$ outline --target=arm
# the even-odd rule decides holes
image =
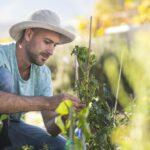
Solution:
[[[77,98],[71,95],[65,94],[61,94],[49,97],[45,96],[21,96],[5,92],[0,91],[0,113],[13,113],[20,112],[37,111],[41,111],[46,110],[53,111],[56,109],[60,102],[65,101],[63,100],[70,99],[72,102],[74,107],[79,108],[83,108],[84,106],[85,105],[79,102],[81,101]]]
[[[0,113],[12,113],[21,112],[34,111],[51,110],[53,111],[63,99],[63,96],[60,95],[48,97],[44,96],[21,96],[5,92],[0,91]]]

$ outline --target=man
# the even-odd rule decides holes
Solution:
[[[54,50],[57,45],[62,44],[68,43],[74,40],[75,37],[74,34],[61,27],[59,17],[54,12],[47,10],[40,10],[32,14],[28,21],[21,22],[16,24],[10,28],[10,36],[17,42],[6,45],[0,45],[0,114],[9,114],[9,118],[3,122],[5,130],[8,134],[8,138],[11,144],[11,149],[17,149],[24,145],[29,145],[34,146],[34,149],[38,149],[42,148],[43,144],[47,144],[50,149],[59,150],[63,150],[65,146],[65,140],[63,137],[59,136],[60,130],[54,122],[54,120],[57,115],[55,110],[60,103],[61,102],[67,99],[71,100],[75,109],[79,110],[84,107],[84,104],[80,103],[79,99],[73,96],[66,94],[53,95],[52,90],[51,77],[51,73],[47,66],[44,65],[45,61],[52,55]],[[29,111],[42,111],[42,115],[45,125],[47,132],[37,127],[29,125],[20,120],[22,112],[27,112]]]

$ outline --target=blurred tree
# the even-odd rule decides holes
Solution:
[[[95,36],[102,36],[104,33],[106,28],[110,27],[111,26],[117,26],[123,24],[138,24],[149,23],[150,21],[150,1],[148,0],[105,0],[97,0],[97,1],[95,4],[93,14],[91,14],[93,17],[93,28],[92,28],[94,37]],[[88,32],[88,18],[82,18],[79,18],[78,30],[83,34],[89,33]]]

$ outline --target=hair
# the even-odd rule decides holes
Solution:
[[[21,31],[20,36],[20,37],[17,41],[17,43],[21,43],[23,41],[25,34],[25,33],[27,29],[25,29]],[[31,29],[35,32],[39,31],[35,29],[37,28],[33,28]]]
[[[21,31],[20,35],[21,35],[19,39],[15,42],[20,43],[21,43],[24,38],[25,33],[26,29],[25,29]]]

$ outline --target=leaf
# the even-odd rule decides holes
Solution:
[[[55,118],[55,124],[61,129],[62,133],[66,133],[66,129],[61,117],[62,116],[58,116],[56,117]]]
[[[0,120],[4,120],[8,118],[8,115],[4,114],[0,116]]]
[[[69,109],[72,105],[72,101],[68,99],[66,99],[66,100],[60,103],[58,107],[57,107],[55,111],[59,114],[62,115],[67,115],[69,113]]]

